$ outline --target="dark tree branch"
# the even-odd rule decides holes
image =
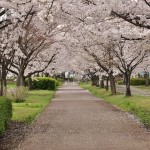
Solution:
[[[28,75],[24,77],[28,78],[26,77],[31,77],[33,74],[43,72],[46,68],[47,70],[47,68],[50,64],[51,63],[55,60],[55,56],[59,53],[57,53],[53,54],[53,55],[50,60],[49,60],[47,64],[43,69],[39,70],[37,70],[28,74]]]
[[[72,14],[68,12],[63,9],[62,5],[61,4],[61,9],[63,13],[68,14],[70,16],[72,16]],[[75,17],[77,19],[82,22],[85,22],[85,19],[86,17],[82,19],[83,18]]]
[[[121,34],[121,38],[124,40],[131,41],[135,41],[146,40],[143,38],[129,38],[122,35]]]
[[[129,14],[120,14],[114,11],[111,11],[111,14],[117,17],[121,18],[126,21],[138,27],[142,27],[145,28],[150,29],[150,25],[147,25],[143,23],[141,23],[137,20],[140,18],[138,16],[138,19],[131,19],[129,16]]]
[[[86,47],[84,47],[84,50],[91,56],[92,56],[99,66],[101,68],[108,73],[109,71],[110,70],[103,65],[102,64],[98,58],[94,53],[90,53]]]
[[[149,2],[146,0],[144,0],[146,4],[150,7],[150,2]]]

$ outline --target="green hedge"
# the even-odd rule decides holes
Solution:
[[[59,86],[60,84],[58,80],[55,80],[56,86]]]
[[[58,85],[59,87],[59,81],[56,80],[52,78],[46,77],[38,77],[34,79],[33,78],[32,85],[33,89],[37,89],[50,90],[55,90]]]
[[[118,84],[119,85],[123,85],[123,80],[121,80],[117,82]]]
[[[136,86],[141,85],[145,85],[145,79],[143,78],[131,78],[131,85]],[[123,81],[121,80],[122,81],[118,81],[118,83],[119,85],[123,85]],[[150,78],[149,80],[149,85],[150,83]]]
[[[4,131],[6,127],[8,121],[11,119],[12,115],[12,105],[11,101],[6,98],[2,97],[0,97],[0,133],[1,135]]]

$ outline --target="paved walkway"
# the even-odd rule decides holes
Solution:
[[[39,116],[37,120],[33,125],[33,132],[28,136],[26,140],[21,143],[18,150],[150,150],[150,134],[142,128],[140,126],[132,117],[125,113],[118,110],[109,104],[92,96],[88,91],[81,89],[78,85],[66,84],[56,92],[56,96],[43,113]]]
[[[149,96],[150,96],[150,91],[137,88],[133,86],[131,86],[131,93],[134,95]],[[125,93],[126,87],[125,89],[125,85],[116,85],[117,91],[121,93]]]

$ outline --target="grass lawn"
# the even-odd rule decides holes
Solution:
[[[11,83],[7,85],[7,88],[14,88],[16,85],[13,83]]]
[[[29,92],[29,95],[25,102],[21,103],[13,103],[13,115],[12,120],[15,121],[32,122],[38,114],[42,112],[43,110],[51,100],[54,96],[55,91],[41,90],[34,90]]]
[[[103,99],[104,100],[116,106],[122,110],[133,114],[138,117],[141,122],[146,126],[144,127],[150,128],[150,97],[141,96],[137,96],[125,97],[124,94],[118,94],[114,96],[111,95],[110,91],[106,92],[106,90],[98,87],[93,86],[92,87],[90,83],[80,83],[80,86],[85,89],[87,89],[96,96]]]
[[[16,85],[17,84],[13,81],[9,81],[8,79],[7,84],[7,88],[14,88]]]

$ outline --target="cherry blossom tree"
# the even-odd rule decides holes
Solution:
[[[105,50],[109,51],[108,52],[108,55],[111,51],[112,59],[110,59],[110,61],[113,65],[115,67],[124,75],[126,88],[126,96],[131,96],[130,83],[130,81],[131,75],[138,65],[140,64],[148,57],[149,53],[149,49],[145,49],[145,47],[143,47],[143,42],[135,41],[120,40],[118,41],[112,41],[112,43],[109,43],[110,48]]]
[[[21,33],[22,33],[19,37],[17,41],[18,47],[19,45],[18,53],[15,57],[14,62],[13,60],[12,67],[8,70],[16,74],[18,78],[17,79],[17,86],[24,85],[25,76],[24,76],[26,68],[29,68],[33,71],[28,72],[27,78],[34,74],[40,72],[44,71],[47,67],[53,60],[56,54],[56,52],[54,52],[50,57],[50,52],[48,52],[48,54],[49,58],[44,60],[44,52],[46,55],[46,49],[47,49],[55,42],[51,39],[45,34],[39,33],[38,29],[35,28],[31,23],[31,19],[29,19],[25,25],[24,27],[24,21],[21,25]],[[30,66],[33,66],[38,65],[39,62],[43,68],[40,67],[38,70],[34,71],[32,69],[34,68]],[[52,29],[47,29],[50,30]],[[28,66],[29,64],[29,67]]]
[[[28,70],[34,67],[30,67],[40,64],[40,67],[36,71],[33,69],[25,76],[28,77],[35,73],[44,71],[48,66],[54,59],[54,58],[58,52],[54,51],[53,53],[48,52],[47,48],[54,42],[51,37],[57,33],[57,29],[59,32],[61,28],[57,28],[58,24],[53,21],[52,10],[53,9],[54,0],[50,1],[25,1],[12,0],[10,1],[2,1],[1,14],[0,18],[1,20],[2,28],[7,27],[4,32],[1,36],[1,61],[5,66],[5,73],[6,69],[17,75],[18,79],[17,80],[17,85],[24,85],[24,74],[26,69]],[[11,25],[5,23],[8,19],[11,21]],[[9,17],[6,12],[6,8],[10,12]],[[6,80],[6,72],[4,76]],[[48,53],[45,56],[44,53]],[[48,58],[45,61],[44,58]],[[54,10],[53,13],[54,16]],[[1,70],[3,70],[4,73],[4,69]],[[7,58],[6,56],[7,53]]]
[[[122,72],[126,78],[127,88],[126,95],[131,95],[129,82],[131,74],[139,64],[146,60],[149,41],[149,16],[148,12],[150,3],[146,0],[66,0],[1,0],[0,9],[0,28],[1,32],[0,37],[1,44],[0,48],[1,64],[6,71],[10,71],[17,76],[17,85],[24,85],[24,78],[31,78],[34,74],[42,72],[50,74],[54,74],[54,72],[73,71],[84,73],[93,74],[101,77],[101,73],[109,76],[112,94],[116,94],[115,79],[115,74]],[[91,62],[84,57],[90,58]],[[6,74],[4,75],[6,80]]]
[[[7,15],[6,11],[8,11],[4,9],[6,8],[0,7],[0,30],[1,30],[6,27],[11,23],[9,19],[7,19]]]
[[[124,1],[120,2],[120,6],[116,7],[117,8],[112,8],[111,14],[117,17],[121,18],[126,21],[136,26],[144,28],[150,29],[149,15],[150,5],[150,1],[148,0],[122,0]],[[118,2],[117,0],[116,3]]]
[[[6,89],[7,85],[6,80],[7,72],[8,74],[7,68],[10,68],[14,59],[16,50],[17,50],[17,43],[16,45],[14,37],[18,38],[17,32],[12,25],[8,25],[8,28],[6,28],[2,31],[2,35],[0,39],[0,41],[2,44],[0,46],[0,58],[1,74],[1,96],[3,93],[3,85]]]

